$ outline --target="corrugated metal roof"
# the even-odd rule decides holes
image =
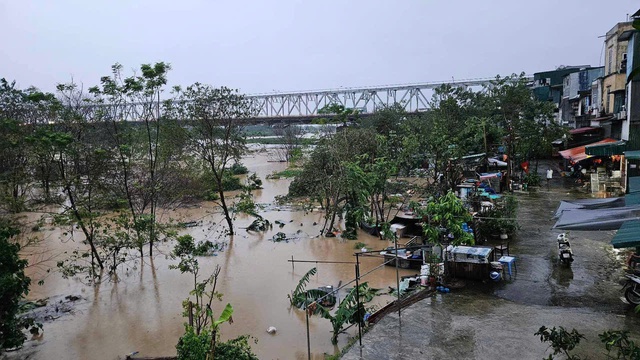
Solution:
[[[622,225],[615,235],[611,241],[614,248],[619,248],[640,247],[640,220],[632,220],[624,223]]]

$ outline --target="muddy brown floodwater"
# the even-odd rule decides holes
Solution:
[[[278,219],[287,225],[261,234],[249,234],[243,229],[251,220],[240,215],[236,221],[237,235],[228,240],[228,247],[216,256],[200,258],[201,274],[209,274],[217,264],[222,267],[222,277],[218,289],[225,297],[215,307],[219,312],[228,301],[234,306],[233,324],[222,325],[223,340],[247,333],[259,341],[251,345],[260,359],[305,359],[307,355],[305,316],[303,311],[290,309],[287,297],[304,274],[315,265],[319,269],[308,287],[314,287],[348,282],[354,278],[354,264],[290,264],[288,259],[354,261],[355,241],[318,237],[320,229],[323,214],[317,211],[308,213],[270,206],[260,213],[273,223]],[[96,286],[88,286],[78,280],[64,279],[57,273],[48,274],[42,286],[34,284],[42,275],[43,266],[28,269],[35,280],[28,298],[33,299],[71,295],[81,295],[71,315],[63,316],[54,321],[45,323],[44,334],[40,339],[29,341],[22,350],[13,356],[32,359],[116,359],[137,350],[143,356],[175,355],[175,346],[184,329],[181,304],[192,287],[192,278],[168,267],[175,262],[167,258],[173,244],[161,244],[152,259],[147,258],[122,270],[119,282],[106,281]],[[199,240],[217,240],[220,228],[214,225],[222,220],[212,203],[205,202],[196,207],[163,213],[164,219],[172,218],[181,221],[201,221],[200,225],[184,230]],[[286,168],[286,164],[270,162],[266,153],[258,153],[242,161],[252,172],[256,172],[263,180],[264,189],[254,192],[255,202],[262,204],[272,204],[275,196],[286,194],[290,180],[265,180],[266,175]],[[314,317],[310,319],[311,349],[314,359],[322,359],[325,353],[333,354],[340,350],[330,342],[331,328],[328,320]],[[49,227],[40,233],[44,239],[40,248],[63,259],[63,253],[79,246],[79,234],[74,241],[61,242],[63,229]],[[383,267],[364,279],[373,287],[386,288],[396,284],[395,268]],[[361,233],[358,240],[373,249],[385,248],[389,243]],[[299,238],[289,242],[274,243],[269,239],[279,231],[289,234],[299,233]],[[377,258],[363,258],[361,273],[367,272],[383,262]],[[356,330],[352,328],[347,335],[340,335],[338,347],[343,347]],[[393,299],[386,294],[375,301],[382,305]],[[274,336],[265,331],[270,325],[278,329]],[[56,258],[44,264],[54,268]],[[28,214],[30,219],[36,219],[40,214]],[[404,275],[414,272],[400,272]]]

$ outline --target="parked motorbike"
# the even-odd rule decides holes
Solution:
[[[558,252],[559,260],[565,264],[570,265],[574,261],[572,249],[568,239],[568,235],[565,233],[561,233],[563,234],[558,235],[557,239],[558,245]]]
[[[624,295],[625,295],[626,300],[630,303],[634,305],[640,305],[640,276],[632,274],[627,274],[626,276],[628,279],[623,288],[623,290],[626,288]]]

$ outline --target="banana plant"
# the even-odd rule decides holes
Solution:
[[[233,323],[233,320],[232,316],[234,311],[232,305],[228,303],[218,318],[218,319],[212,321],[211,325],[212,331],[210,352],[207,356],[207,360],[213,360],[214,354],[215,353],[216,339],[218,334],[218,330],[220,325],[226,322]],[[207,315],[213,320],[213,312],[209,306],[207,309]]]

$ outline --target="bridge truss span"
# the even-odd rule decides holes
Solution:
[[[408,112],[421,112],[429,109],[429,100],[435,88],[447,84],[457,87],[472,88],[490,84],[493,79],[477,79],[398,85],[392,85],[375,87],[347,88],[300,92],[293,92],[247,95],[254,118],[286,118],[317,117],[319,110],[328,105],[338,104],[348,108],[356,109],[361,113],[374,113],[383,106],[390,106],[396,103],[401,105]]]

